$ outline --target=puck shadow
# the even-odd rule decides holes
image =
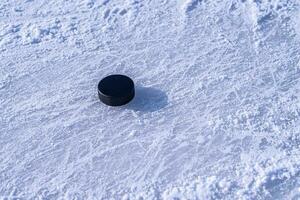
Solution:
[[[156,88],[150,87],[148,87],[136,86],[135,96],[133,100],[127,105],[127,109],[144,112],[154,112],[159,110],[162,109],[168,105],[168,98],[165,92],[162,91]]]

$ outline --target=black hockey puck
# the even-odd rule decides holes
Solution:
[[[98,87],[98,91],[99,99],[105,104],[111,106],[120,106],[124,105],[128,103],[133,99],[135,94],[134,83],[130,78],[124,75],[111,75],[104,78],[99,82]]]

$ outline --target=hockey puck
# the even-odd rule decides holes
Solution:
[[[116,75],[111,75],[104,78],[99,82],[98,87],[98,91],[99,99],[105,104],[111,106],[121,106],[126,104],[130,102],[134,97],[135,93],[134,84],[133,80],[128,77],[124,75],[118,75],[120,74]]]

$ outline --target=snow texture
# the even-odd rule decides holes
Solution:
[[[121,199],[125,200],[160,199],[170,200],[187,199],[300,199],[300,17],[299,2],[294,0],[88,0],[0,0],[0,199],[14,200],[41,199],[47,200],[62,199]],[[134,79],[137,89],[137,96],[130,104],[117,108],[107,107],[98,100],[96,88],[98,81],[105,76],[114,73],[126,74]]]

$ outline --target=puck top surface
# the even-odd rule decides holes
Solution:
[[[134,82],[128,77],[124,75],[111,75],[104,78],[99,82],[98,87],[98,92],[100,100],[104,103],[108,105],[114,106],[118,106],[123,105],[129,102],[134,96]]]

